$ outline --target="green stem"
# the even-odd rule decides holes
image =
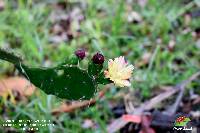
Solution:
[[[22,60],[18,57],[17,56],[2,49],[0,49],[0,59],[7,61],[15,65],[19,65]]]

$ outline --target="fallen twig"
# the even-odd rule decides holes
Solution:
[[[135,109],[132,113],[129,114],[140,115],[146,110],[149,110],[156,106],[157,104],[166,99],[180,90],[184,90],[182,89],[186,87],[185,86],[193,80],[197,78],[200,74],[200,71],[194,74],[188,79],[184,81],[181,83],[180,83],[174,87],[172,87],[167,91],[160,94],[152,98],[151,100],[147,101],[139,107]],[[123,127],[128,123],[128,121],[124,121],[122,117],[119,118],[115,120],[109,125],[108,124],[107,130],[109,133],[113,133],[117,131]]]
[[[192,103],[193,105],[198,104],[200,104],[200,95],[199,97],[195,99]]]
[[[86,106],[94,104],[96,102],[93,98],[92,100],[90,100],[79,102],[75,102],[70,105],[65,104],[67,103],[62,104],[59,108],[53,110],[52,113],[54,115],[64,112],[68,112],[66,113],[72,112],[76,109],[86,107]]]
[[[182,87],[181,89],[180,87],[180,91],[178,97],[176,98],[176,102],[165,111],[163,112],[169,115],[172,115],[176,113],[174,112],[176,112],[179,105],[181,101],[184,94],[185,88],[186,87]]]
[[[105,93],[110,87],[108,84],[102,91],[100,91],[97,99],[86,100],[84,101],[76,101],[71,104],[72,105],[65,104],[67,103],[62,104],[59,108],[53,110],[52,113],[54,115],[64,112],[69,113],[69,112],[73,112],[75,110],[79,108],[82,108],[87,107],[96,103],[96,100],[101,98],[103,97]]]

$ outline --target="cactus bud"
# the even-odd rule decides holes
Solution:
[[[83,49],[79,49],[81,50],[77,50],[75,53],[76,56],[81,59],[81,60],[85,58],[86,54],[85,50]]]
[[[98,53],[97,53],[93,56],[92,60],[94,64],[103,64],[104,62],[104,56],[102,54]]]

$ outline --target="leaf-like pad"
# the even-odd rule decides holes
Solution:
[[[97,88],[97,84],[98,84],[93,77],[98,75],[95,74],[99,73],[102,68],[102,65],[98,70],[94,70],[98,68],[94,67],[91,72],[89,76],[88,71],[80,69],[77,65],[78,63],[78,59],[76,56],[72,56],[72,57],[56,67],[52,68],[32,68],[25,65],[21,63],[21,59],[12,53],[9,52],[4,50],[0,49],[0,59],[2,59],[14,64],[17,69],[32,83],[37,87],[44,91],[45,93],[55,95],[60,98],[62,98],[70,100],[87,100],[93,97],[95,93]],[[100,80],[99,78],[98,82],[101,83]]]
[[[83,99],[81,100],[89,99],[93,96],[96,90],[96,86],[97,86],[94,80],[86,71],[81,69],[76,66],[72,66],[64,65],[66,66],[61,66],[53,68],[43,68],[45,69],[39,68],[30,68],[26,66],[22,66],[20,69],[24,74],[33,84],[45,92],[45,93],[55,95],[60,98],[64,98],[70,100],[76,100]]]

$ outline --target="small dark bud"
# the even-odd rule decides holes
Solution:
[[[78,49],[75,53],[76,56],[82,60],[83,59],[85,59],[83,58],[87,55],[86,54],[85,50],[81,49],[79,51]]]
[[[98,53],[96,53],[93,57],[92,59],[93,63],[98,64],[103,64],[104,62],[104,56],[102,54]]]

